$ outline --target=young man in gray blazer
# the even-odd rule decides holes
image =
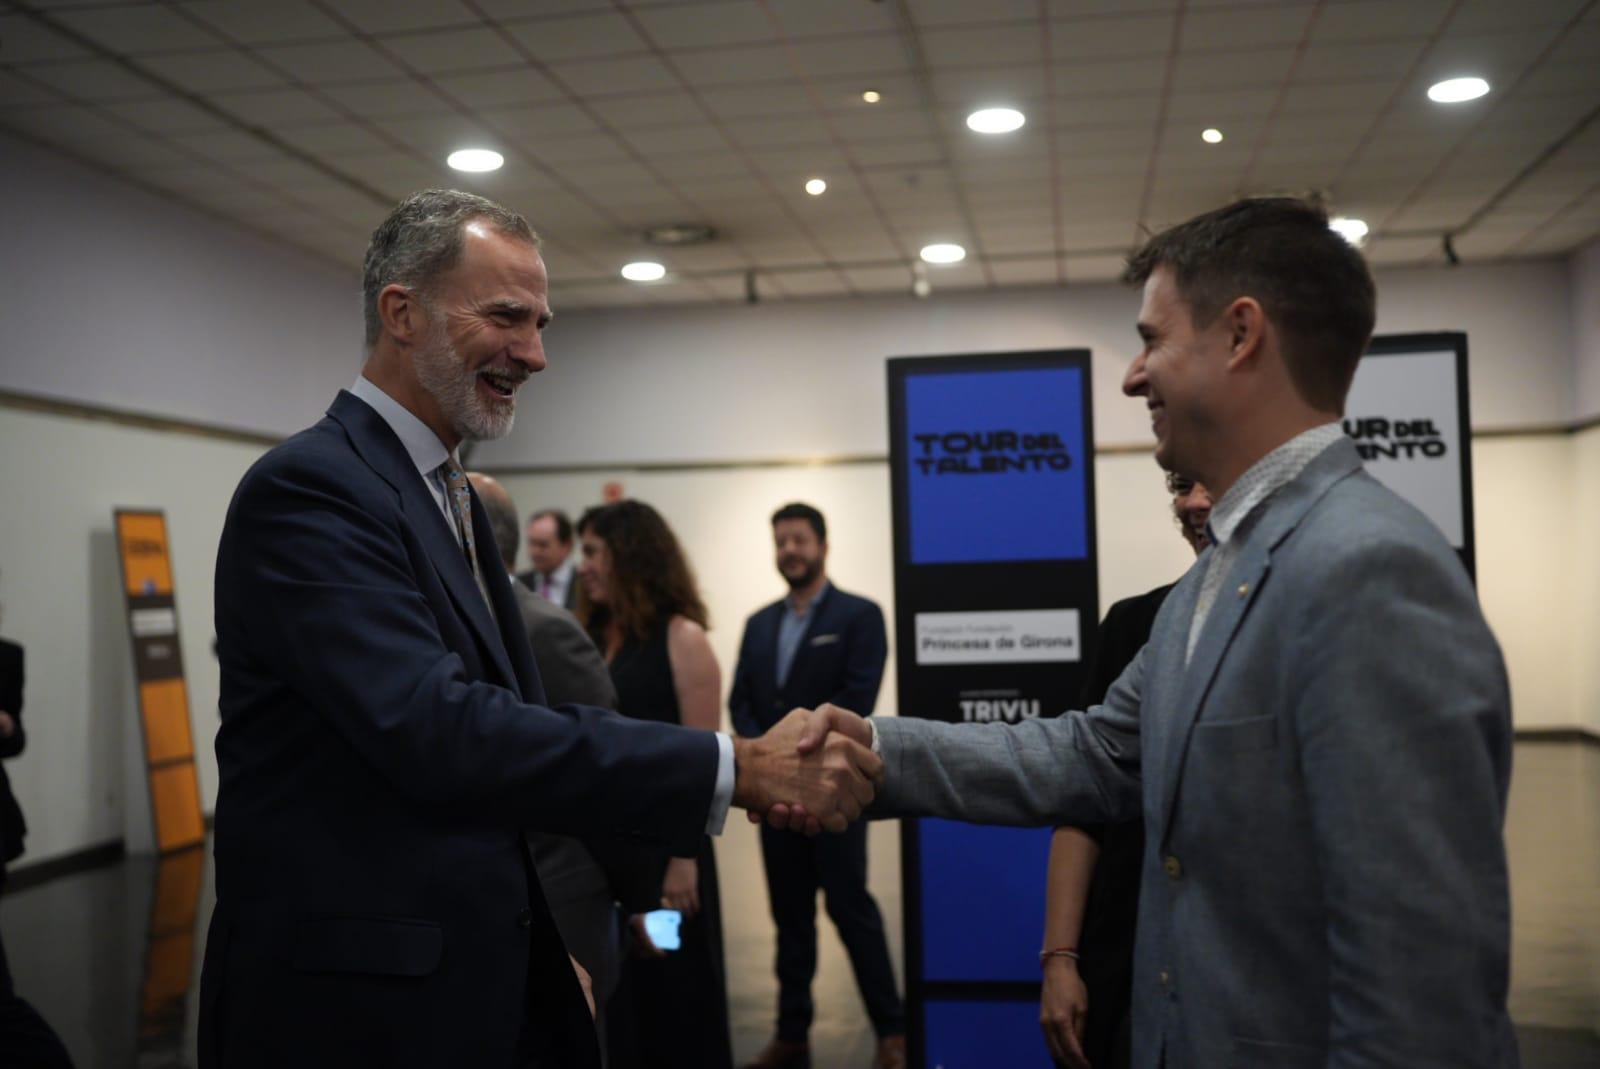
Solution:
[[[1502,658],[1458,557],[1426,518],[1366,473],[1339,425],[1346,393],[1375,321],[1375,289],[1361,256],[1330,230],[1323,212],[1296,200],[1260,198],[1213,211],[1156,236],[1132,258],[1126,279],[1145,288],[1137,330],[1143,342],[1123,390],[1148,402],[1160,464],[1213,490],[1212,545],[1167,598],[1146,646],[1096,708],[1014,725],[958,725],[907,719],[871,723],[829,706],[813,717],[803,747],[833,728],[880,749],[887,777],[875,815],[934,815],[983,823],[1026,825],[1123,820],[1143,814],[1147,830],[1135,966],[1133,1065],[1146,1069],[1513,1067],[1519,1060],[1507,1013],[1509,906],[1502,828],[1510,770],[1509,692]],[[769,819],[804,826],[803,812],[769,813]]]

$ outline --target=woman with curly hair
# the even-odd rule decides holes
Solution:
[[[708,615],[678,540],[658,512],[646,503],[626,500],[588,510],[578,522],[581,553],[578,615],[607,660],[618,695],[618,711],[624,715],[711,730],[720,727],[720,672],[707,637]],[[662,875],[661,906],[682,914],[681,949],[664,952],[653,945],[639,916],[632,920],[637,953],[625,968],[623,984],[612,1004],[624,1007],[612,1016],[612,1066],[683,1066],[730,1069],[732,1061],[717,877],[711,839],[704,836],[695,856],[666,858]]]

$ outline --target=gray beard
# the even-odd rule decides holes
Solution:
[[[476,392],[476,374],[467,371],[442,327],[414,355],[414,365],[420,384],[437,402],[450,425],[463,440],[478,441],[502,438],[512,430],[515,409],[509,405],[503,413],[490,409]]]

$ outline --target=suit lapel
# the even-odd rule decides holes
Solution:
[[[451,597],[460,616],[466,619],[506,684],[515,686],[518,679],[512,669],[499,634],[465,556],[440,507],[396,435],[376,411],[347,391],[341,391],[328,413],[344,427],[362,458],[399,493],[401,508],[413,532],[418,536],[434,569]],[[481,510],[474,497],[474,536],[481,548],[485,543],[477,517]]]
[[[1189,742],[1197,720],[1241,624],[1269,578],[1272,552],[1290,535],[1333,485],[1362,467],[1358,453],[1349,439],[1342,439],[1327,448],[1297,476],[1266,501],[1234,532],[1241,549],[1228,575],[1224,577],[1186,668],[1183,656],[1203,574],[1198,562],[1191,575],[1194,581],[1180,586],[1183,598],[1167,629],[1167,655],[1159,661],[1183,681],[1168,701],[1162,702],[1160,749],[1154,756],[1161,770],[1155,814],[1159,822],[1148,828],[1152,842],[1162,842],[1170,823]]]
[[[1196,641],[1193,654],[1181,672],[1182,684],[1174,695],[1176,704],[1165,724],[1165,750],[1161,758],[1162,773],[1155,841],[1159,842],[1169,822],[1192,730],[1225,653],[1266,578],[1271,563],[1268,554],[1262,545],[1246,543],[1221,585]],[[1186,601],[1186,611],[1175,623],[1173,663],[1182,665],[1200,587],[1196,582]]]

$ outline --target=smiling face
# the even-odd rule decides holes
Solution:
[[[822,574],[825,564],[827,547],[810,523],[803,519],[781,519],[773,524],[776,566],[791,588],[797,590],[807,587]]]
[[[590,530],[580,534],[581,559],[577,568],[577,575],[590,602],[599,605],[607,604],[610,592],[612,573],[612,562],[610,550],[604,540]]]
[[[1206,328],[1198,328],[1170,270],[1162,265],[1153,271],[1144,285],[1144,296],[1137,328],[1144,346],[1129,368],[1123,384],[1124,394],[1146,398],[1156,439],[1155,458],[1163,468],[1194,478],[1202,478],[1218,442],[1226,367],[1231,347],[1226,317],[1220,316]]]
[[[424,336],[411,355],[414,374],[434,411],[419,414],[450,449],[463,440],[486,440],[508,434],[514,421],[516,392],[529,377],[546,366],[541,333],[551,319],[546,269],[536,246],[498,232],[479,219],[464,225],[462,258],[425,297],[418,295],[425,315]]]
[[[1168,489],[1173,495],[1172,508],[1181,533],[1197,555],[1204,550],[1209,543],[1207,527],[1213,504],[1212,498],[1204,485],[1186,477],[1168,473]]]

